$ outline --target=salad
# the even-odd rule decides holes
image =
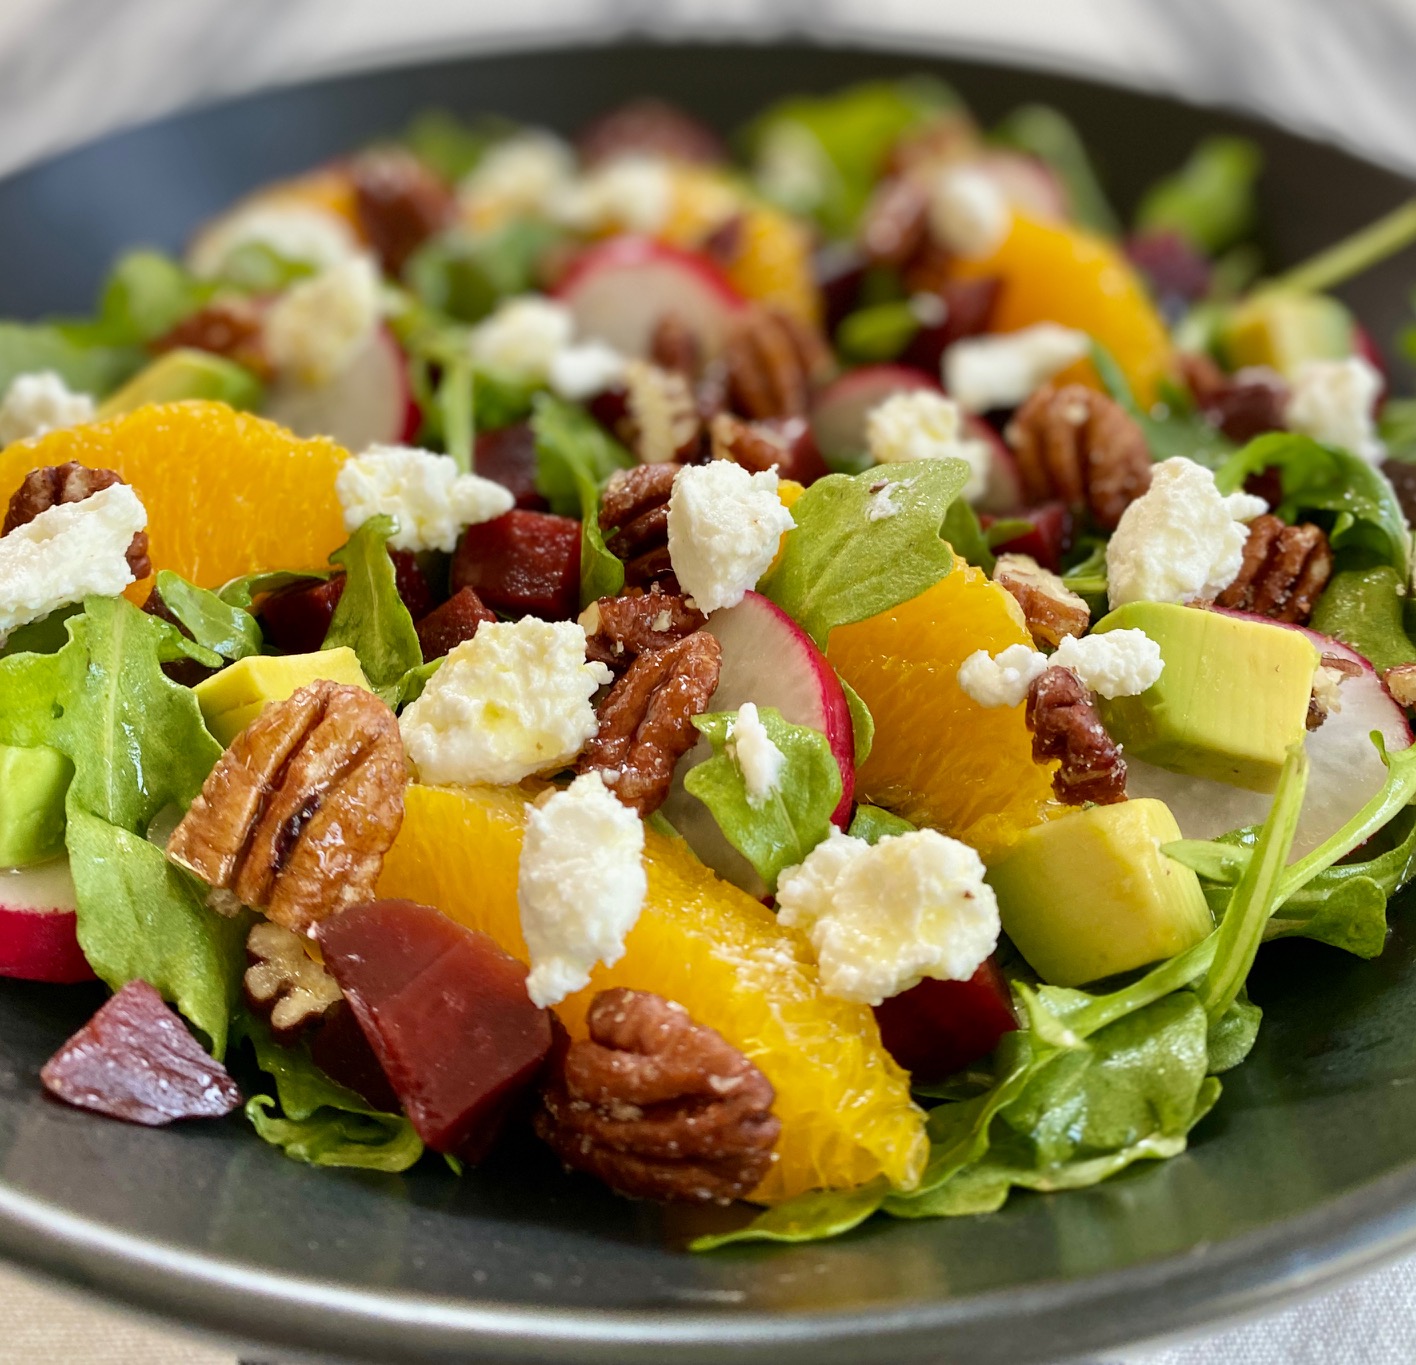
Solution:
[[[656,100],[615,108],[570,140],[538,128],[428,114],[399,136],[254,193],[199,228],[181,257],[139,248],[114,265],[93,317],[0,325],[0,969],[12,979],[104,983],[113,994],[36,1078],[57,1100],[135,1123],[230,1119],[302,1163],[399,1171],[438,1153],[456,1177],[500,1144],[546,1144],[563,1165],[635,1199],[761,1206],[696,1245],[835,1237],[875,1214],[914,1219],[994,1211],[1016,1190],[1065,1191],[1183,1151],[1263,1026],[1245,983],[1264,942],[1299,935],[1366,958],[1383,951],[1388,902],[1416,869],[1416,623],[1410,607],[1416,404],[1388,395],[1380,346],[1330,291],[1416,238],[1416,203],[1277,277],[1254,245],[1259,152],[1241,138],[1207,139],[1121,219],[1063,114],[1034,105],[985,130],[943,85],[923,78],[784,100],[732,142]]]

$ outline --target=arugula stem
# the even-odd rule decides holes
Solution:
[[[437,402],[441,413],[445,448],[462,474],[472,472],[474,429],[474,382],[470,362],[459,359],[448,364],[437,388]]]
[[[1366,271],[1416,241],[1416,199],[1412,199],[1373,223],[1327,248],[1305,262],[1259,286],[1263,291],[1280,290],[1287,292],[1314,293],[1327,291]]]

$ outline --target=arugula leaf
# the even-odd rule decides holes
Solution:
[[[1384,405],[1379,423],[1379,434],[1387,449],[1388,459],[1408,463],[1416,462],[1416,399],[1390,399]],[[1404,346],[1410,359],[1416,360],[1416,326],[1405,333]]]
[[[1021,106],[1003,119],[992,131],[993,140],[1037,158],[1052,170],[1064,185],[1071,214],[1079,223],[1105,236],[1120,236],[1121,226],[1096,173],[1086,144],[1070,120],[1054,107],[1041,104]]]
[[[392,704],[396,710],[418,699],[425,689],[427,684],[441,667],[445,659],[438,658],[411,669],[406,673],[397,686],[396,700]]]
[[[483,320],[503,299],[535,289],[538,267],[548,251],[565,237],[564,230],[542,219],[518,218],[482,234],[452,231],[433,238],[412,255],[404,274],[409,287],[422,302],[444,316],[469,324]]]
[[[34,323],[0,322],[0,396],[20,374],[47,370],[56,372],[72,390],[102,397],[115,388],[144,365],[148,358],[144,351],[136,347],[111,344],[91,328],[71,327],[56,323]]]
[[[1136,213],[1136,227],[1142,231],[1169,230],[1180,234],[1201,250],[1213,256],[1251,233],[1256,218],[1256,182],[1264,161],[1259,147],[1248,139],[1230,136],[1215,136],[1201,141],[1181,169],[1153,185],[1143,197]]]
[[[1373,567],[1344,569],[1334,574],[1315,606],[1311,622],[1313,630],[1330,635],[1357,650],[1381,672],[1396,665],[1416,661],[1416,648],[1405,626],[1405,609],[1408,598],[1404,578],[1392,565],[1384,564]]]
[[[915,597],[943,578],[954,565],[954,553],[939,533],[949,507],[968,480],[968,467],[962,460],[943,458],[873,469],[858,475],[830,475],[813,483],[792,507],[795,525],[778,560],[759,585],[760,590],[791,615],[824,651],[831,629],[868,618]],[[873,521],[866,516],[868,503],[883,482],[891,484],[896,515]]]
[[[618,596],[624,587],[625,563],[607,549],[603,532],[599,523],[600,498],[597,490],[588,485],[582,485],[581,598],[582,608],[601,598]]]
[[[311,277],[318,272],[313,262],[285,256],[266,242],[248,241],[235,248],[222,260],[219,283],[244,293],[264,295],[280,292],[297,282]]]
[[[446,452],[462,474],[473,471],[475,434],[474,425],[474,376],[470,358],[459,357],[445,364],[438,382],[434,399],[439,414],[442,440]]]
[[[861,839],[872,845],[878,843],[881,839],[911,832],[917,828],[908,821],[882,808],[863,804],[856,807],[847,833],[852,837]]]
[[[876,727],[871,712],[864,701],[850,684],[838,672],[837,677],[843,692],[851,718],[853,741],[853,760],[857,770],[865,764],[873,747]]]
[[[1212,1076],[1237,1067],[1247,1056],[1255,1043],[1263,1011],[1249,1000],[1245,989],[1241,988],[1239,994],[1222,1015],[1210,1025],[1207,1036],[1208,1070]]]
[[[990,536],[985,534],[972,507],[959,497],[949,505],[942,526],[941,534],[957,555],[970,564],[978,567],[991,577],[996,563]],[[1032,529],[1031,523],[1014,523],[1007,539]]]
[[[888,1182],[878,1179],[866,1185],[843,1191],[807,1192],[761,1213],[745,1226],[728,1232],[697,1237],[688,1247],[692,1252],[707,1252],[735,1243],[758,1241],[793,1243],[816,1241],[840,1236],[860,1225],[880,1208],[889,1192]]]
[[[191,584],[170,570],[160,570],[156,579],[156,587],[163,604],[189,631],[196,643],[229,661],[235,661],[260,652],[263,638],[258,624],[249,612],[227,604],[216,594]]]
[[[516,124],[497,116],[485,115],[469,124],[447,111],[434,109],[420,114],[404,132],[402,140],[409,150],[442,180],[453,185],[472,171],[491,147],[514,131]]]
[[[537,457],[536,487],[558,515],[579,515],[582,510],[582,490],[587,486],[597,489],[613,472],[633,466],[634,458],[583,409],[544,392],[534,399],[531,421]]]
[[[880,363],[896,359],[919,331],[921,324],[919,316],[911,300],[890,300],[858,309],[846,316],[836,329],[835,338],[837,348],[846,362],[856,364]]]
[[[18,627],[10,633],[4,644],[0,646],[0,658],[26,653],[54,654],[58,652],[69,639],[66,622],[72,617],[82,613],[82,604],[73,604],[54,611],[37,621]]]
[[[1416,198],[1413,198],[1347,237],[1327,247],[1316,255],[1265,284],[1266,289],[1297,293],[1323,293],[1372,268],[1416,241]]]
[[[348,646],[355,650],[366,677],[386,702],[395,695],[406,673],[422,665],[422,653],[412,618],[397,591],[395,568],[386,549],[397,525],[392,516],[382,515],[368,519],[342,548],[330,556],[330,561],[346,570],[345,589],[336,608],[322,650]]]
[[[1090,357],[1106,392],[1125,409],[1142,428],[1152,459],[1157,462],[1174,457],[1188,458],[1211,469],[1218,469],[1236,450],[1236,445],[1218,429],[1209,423],[1186,391],[1167,381],[1162,381],[1159,390],[1160,401],[1148,411],[1141,409],[1123,372],[1110,352],[1093,338]]]
[[[801,862],[831,832],[831,816],[842,798],[842,777],[826,736],[818,731],[786,722],[775,708],[759,709],[761,723],[785,760],[775,789],[759,803],[749,797],[741,767],[728,750],[737,713],[710,713],[693,716],[693,725],[709,739],[714,755],[689,769],[684,781],[685,789],[708,807],[729,843],[748,860],[772,892],[782,871]]]
[[[111,271],[101,294],[99,325],[108,332],[114,344],[141,345],[160,337],[208,303],[215,287],[194,277],[181,263],[158,251],[141,249],[123,254]]]
[[[274,592],[296,583],[308,581],[327,581],[331,576],[331,570],[306,570],[302,571],[270,571],[244,576],[230,581],[217,591],[216,596],[227,605],[247,612],[252,611],[257,597]]]

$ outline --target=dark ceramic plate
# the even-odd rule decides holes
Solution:
[[[97,1003],[94,991],[0,983],[0,1253],[93,1289],[246,1339],[389,1360],[720,1361],[1010,1361],[1058,1357],[1212,1322],[1328,1282],[1416,1243],[1416,920],[1398,905],[1387,953],[1371,964],[1296,942],[1267,948],[1252,988],[1267,1017],[1258,1045],[1184,1155],[1080,1193],[1017,1197],[999,1214],[972,1220],[870,1226],[834,1244],[689,1256],[679,1249],[695,1227],[562,1175],[537,1152],[517,1153],[458,1182],[431,1160],[403,1177],[308,1170],[258,1142],[240,1118],[168,1132],[143,1131],[63,1109],[43,1098],[35,1079],[40,1064]],[[1236,126],[1232,117],[1071,80],[932,60],[801,47],[628,47],[466,59],[260,95],[111,138],[0,184],[0,317],[87,307],[108,260],[132,241],[176,246],[199,220],[249,188],[397,126],[424,105],[498,111],[568,129],[628,93],[661,91],[726,127],[785,92],[937,66],[987,119],[1031,98],[1056,102],[1077,120],[1123,208],[1157,170],[1177,164],[1199,135]],[[1273,129],[1244,126],[1267,150],[1263,211],[1274,262],[1293,261],[1411,194],[1398,176]],[[1356,285],[1350,297],[1380,341],[1390,343],[1416,273],[1414,252]]]

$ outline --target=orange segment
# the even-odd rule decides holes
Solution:
[[[344,166],[336,164],[318,168],[302,175],[273,183],[241,203],[241,207],[256,203],[299,205],[323,211],[341,219],[349,226],[359,240],[366,240],[353,181]]]
[[[215,402],[189,401],[144,407],[107,421],[58,431],[0,450],[0,488],[7,497],[32,469],[76,461],[92,467],[113,469],[132,485],[148,511],[151,558],[156,569],[168,568],[201,586],[214,588],[237,576],[274,569],[318,568],[348,538],[333,481],[349,454],[327,439],[301,439],[275,424]]]
[[[573,1035],[584,1036],[584,1015],[595,992],[614,986],[650,990],[680,1002],[695,1019],[716,1029],[756,1063],[777,1089],[775,1110],[782,1123],[778,1161],[753,1197],[770,1203],[810,1189],[851,1187],[884,1175],[898,1186],[910,1186],[918,1179],[926,1149],[922,1115],[909,1098],[906,1076],[882,1049],[871,1009],[822,995],[802,937],[783,928],[762,904],[711,874],[680,842],[646,830],[648,898],[622,958],[613,968],[599,967],[587,988],[566,1000],[556,1011]],[[415,785],[408,789],[404,825],[384,865],[378,893],[433,904],[461,923],[489,934],[511,953],[527,960],[515,892],[527,794],[506,788],[431,788]]]
[[[820,322],[822,305],[812,266],[812,240],[807,228],[788,215],[768,205],[755,204],[747,207],[741,215],[740,246],[725,270],[730,280],[746,297],[777,306],[810,325]]]
[[[951,271],[961,277],[1002,276],[1004,285],[993,322],[994,331],[1009,332],[1041,322],[1053,322],[1088,333],[1113,354],[1143,406],[1155,402],[1157,383],[1171,367],[1171,346],[1168,333],[1137,275],[1114,243],[1068,223],[1042,222],[1016,213],[1009,233],[994,253],[983,258],[954,260]],[[1089,362],[1083,362],[1062,377],[1100,386]]]
[[[934,827],[977,848],[985,860],[1011,843],[1020,832],[1059,810],[1051,793],[1050,766],[1035,764],[1023,708],[983,708],[962,692],[956,677],[960,663],[980,648],[994,655],[1011,644],[1032,644],[1014,599],[976,568],[957,562],[952,572],[921,596],[863,622],[835,629],[828,640],[828,658],[868,705],[877,726],[872,752],[857,774],[857,796],[887,807],[915,823]]]

